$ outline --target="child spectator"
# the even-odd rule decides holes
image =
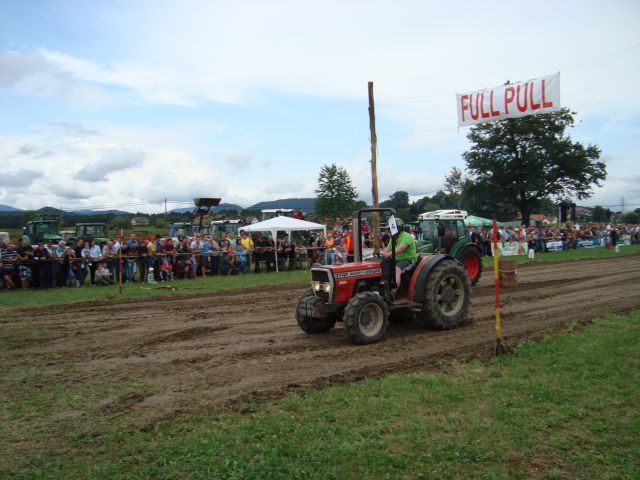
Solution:
[[[147,282],[150,284],[155,284],[156,282],[154,273],[154,269],[153,267],[149,267],[148,270],[147,278]]]
[[[247,253],[241,241],[237,239],[236,244],[234,251],[235,256],[237,260],[237,266],[240,273],[249,273],[249,269],[247,261]]]
[[[96,269],[94,277],[94,283],[97,285],[109,285],[113,283],[112,273],[107,269],[105,262],[99,262]]]
[[[227,254],[222,257],[220,269],[220,273],[227,276],[234,275],[238,274],[237,258],[230,249]]]

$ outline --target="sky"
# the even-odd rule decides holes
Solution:
[[[33,210],[46,205],[67,209],[120,207],[126,211],[157,212],[165,207],[159,200],[188,202],[197,197],[221,197],[224,202],[248,206],[262,200],[313,196],[321,166],[334,163],[347,169],[362,199],[371,203],[370,151],[367,82],[373,80],[378,138],[378,185],[381,201],[401,189],[414,199],[437,192],[453,166],[464,169],[463,154],[470,146],[467,127],[457,129],[455,94],[561,72],[561,104],[576,112],[576,127],[569,132],[573,140],[598,146],[607,165],[608,179],[580,204],[630,210],[640,205],[640,1],[514,1],[322,1],[110,1],[0,0],[0,203]]]

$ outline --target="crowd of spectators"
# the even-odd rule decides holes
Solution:
[[[614,224],[605,225],[601,224],[584,225],[567,223],[565,226],[527,227],[523,225],[519,227],[499,227],[499,242],[524,242],[536,253],[543,253],[549,251],[548,242],[561,242],[561,250],[577,249],[581,240],[596,240],[597,244],[606,247],[615,247],[624,238],[628,238],[631,244],[640,244],[640,225]],[[483,247],[483,254],[491,256],[492,228],[469,227],[469,239],[474,243],[481,243]]]
[[[7,289],[38,287],[43,288],[111,284],[120,280],[124,283],[144,282],[155,283],[176,279],[193,279],[210,275],[233,275],[298,269],[314,264],[337,264],[353,261],[354,243],[351,223],[346,220],[343,225],[327,231],[326,235],[301,236],[295,239],[283,235],[276,238],[259,234],[250,235],[241,231],[238,237],[232,232],[211,235],[198,234],[190,238],[180,232],[176,239],[166,236],[139,238],[132,234],[128,239],[121,237],[108,241],[104,246],[96,245],[94,241],[79,240],[76,245],[68,245],[63,242],[38,243],[35,247],[22,240],[18,245],[0,242],[1,277],[0,284]],[[561,227],[501,227],[499,232],[502,242],[525,242],[537,252],[545,252],[549,240],[561,240],[563,249],[576,248],[579,239],[597,238],[600,244],[615,246],[621,237],[628,236],[633,244],[640,243],[640,225],[599,225],[581,226],[577,224]],[[485,255],[491,255],[491,229],[468,228],[470,242],[482,244]],[[369,226],[365,223],[362,227],[362,242],[364,247],[372,247],[373,240],[369,234]],[[380,245],[385,246],[389,240],[388,231],[382,231]],[[419,233],[409,229],[409,233],[419,238]]]

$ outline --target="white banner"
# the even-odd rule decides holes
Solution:
[[[462,94],[456,94],[458,121],[458,127],[467,126],[486,122],[556,111],[560,109],[560,73],[525,81]]]
[[[498,248],[500,256],[507,256],[526,255],[528,252],[528,242],[498,242]],[[493,255],[494,253],[493,242],[491,245],[491,249]]]

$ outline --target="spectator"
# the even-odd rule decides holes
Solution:
[[[241,240],[237,240],[235,248],[233,252],[237,260],[237,265],[239,273],[249,273],[247,258],[247,252],[244,247]]]
[[[250,236],[246,232],[242,231],[240,233],[240,240],[244,249],[246,253],[246,264],[247,274],[251,269],[251,259],[253,255],[254,243]]]
[[[0,255],[2,260],[2,273],[5,285],[7,289],[15,289],[16,287],[14,282],[14,278],[16,270],[16,266],[14,262],[17,260],[17,252],[14,245],[10,243],[0,251]]]
[[[326,253],[326,261],[327,265],[332,265],[334,262],[334,240],[333,231],[329,230],[327,234],[324,244]]]
[[[67,272],[66,281],[66,287],[72,287],[79,286],[77,274],[78,270],[78,262],[75,261],[75,251],[70,247],[66,248],[63,265],[64,264]]]
[[[211,273],[213,275],[218,274],[220,265],[220,245],[218,241],[218,235],[214,234],[211,239],[210,246]]]
[[[237,264],[237,259],[235,255],[231,251],[222,257],[220,272],[223,275],[229,276],[232,275],[236,275],[239,271]]]
[[[88,259],[89,263],[90,275],[91,284],[95,284],[95,273],[101,258],[101,254],[100,247],[96,245],[94,240],[92,238],[83,252],[83,257]]]
[[[227,232],[222,232],[220,238],[219,244],[221,252],[225,252],[231,249],[231,244],[228,238],[228,236]]]
[[[265,261],[265,256],[267,245],[264,235],[260,234],[257,240],[254,245],[254,256],[253,260],[255,265],[255,270],[254,268],[255,273],[261,273],[261,261]]]
[[[211,246],[211,241],[210,237],[203,237],[202,247],[199,252],[199,270],[202,277],[206,277],[206,270],[208,266],[208,262],[209,254]]]
[[[76,273],[78,284],[80,286],[84,285],[87,274],[87,260],[83,257],[84,243],[84,239],[79,239],[74,250],[75,256],[75,261],[77,266]]]
[[[112,272],[116,273],[117,277],[116,265],[118,262],[118,250],[116,250],[112,241],[107,241],[107,243],[103,246],[102,251],[102,257],[104,260],[108,269]]]
[[[156,243],[147,239],[145,242],[147,250],[146,262],[146,266],[144,270],[151,273],[155,284],[154,271],[155,273],[156,250]],[[147,281],[149,281],[149,277],[147,274]]]
[[[17,260],[25,263],[18,265],[18,274],[22,289],[28,289],[32,276],[32,270],[31,266],[33,261],[33,248],[29,245],[28,240],[23,239],[21,245],[17,250]]]
[[[107,268],[106,263],[102,262],[99,262],[96,267],[94,278],[94,284],[99,285],[109,285],[113,283],[113,277],[111,272]]]
[[[49,261],[50,255],[49,251],[42,242],[39,242],[33,252],[34,264],[37,271],[37,275],[39,288],[49,288],[52,286],[50,262]]]
[[[137,266],[138,248],[139,243],[136,241],[128,242],[122,249],[122,256],[125,260],[125,269],[126,283],[135,283],[135,276],[138,270]]]
[[[64,265],[64,256],[66,249],[65,242],[61,240],[55,248],[54,251],[54,257],[57,259],[54,263],[54,277],[56,281],[57,286],[62,287],[66,287],[66,275],[67,277],[66,265]]]

